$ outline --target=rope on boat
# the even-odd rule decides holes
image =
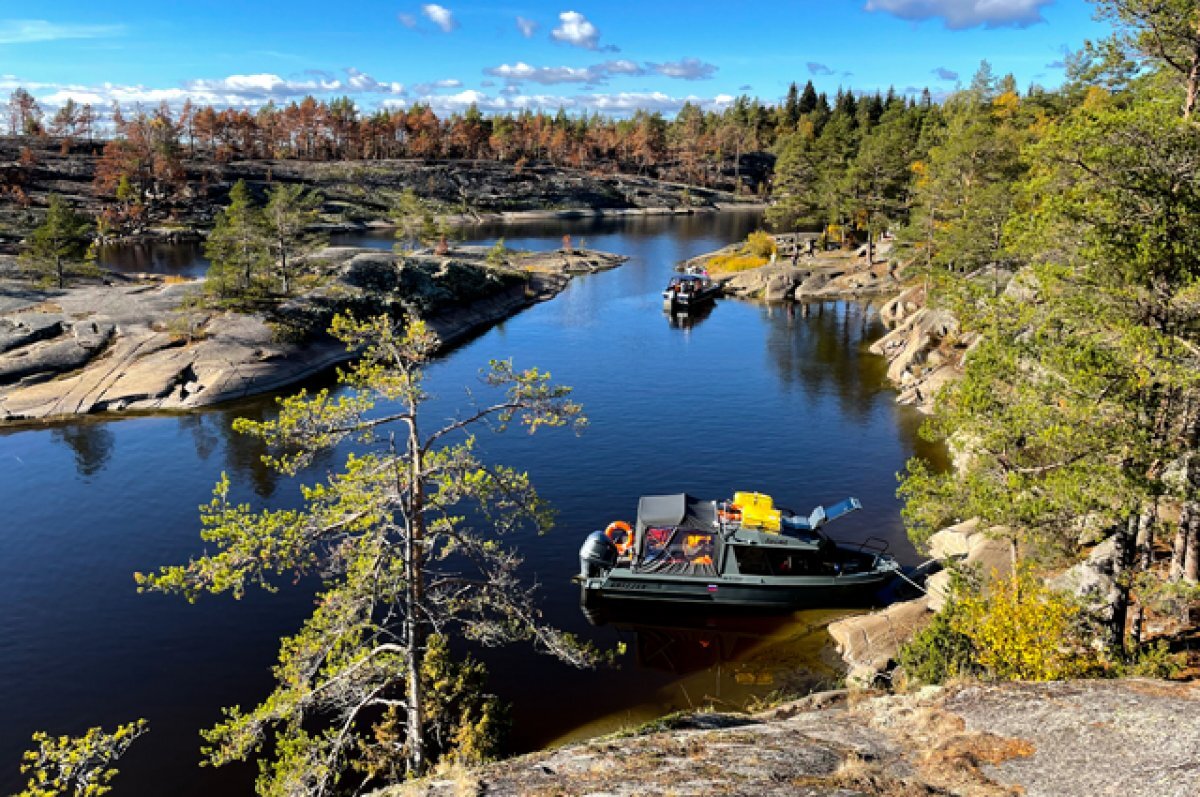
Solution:
[[[927,590],[909,578],[901,571],[897,569],[896,574],[905,581],[917,589],[923,594],[928,594]]]

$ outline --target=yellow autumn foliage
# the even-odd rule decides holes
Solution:
[[[962,611],[955,616],[955,630],[969,637],[975,649],[975,661],[993,677],[1004,680],[1043,681],[1065,679],[1084,675],[1091,667],[1091,662],[1075,632],[1079,608],[1063,594],[1049,589],[1026,568],[1013,577],[994,580],[986,593],[965,596],[961,603]]]

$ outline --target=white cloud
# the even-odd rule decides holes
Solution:
[[[520,16],[516,17],[516,25],[518,29],[525,38],[532,38],[539,26],[537,22]]]
[[[622,92],[618,93],[579,95],[575,97],[577,107],[617,115],[629,114],[637,110],[657,111],[666,114],[678,112],[687,102],[710,110],[721,110],[736,100],[732,95],[721,94],[711,98],[693,96],[677,97],[660,92]]]
[[[440,89],[450,89],[459,88],[463,85],[461,81],[456,79],[443,79],[425,83],[414,84],[411,91],[420,96],[426,95]]]
[[[348,93],[381,94],[403,95],[404,86],[396,82],[382,82],[352,67],[346,69],[346,79],[339,79],[324,73],[313,73],[309,79],[286,79],[271,73],[247,75],[232,75],[219,79],[197,79],[184,82],[182,90],[199,102],[202,96],[220,98],[220,104],[253,104],[257,101],[274,100],[280,101],[298,98],[311,94]]]
[[[604,62],[595,68],[609,75],[640,76],[647,74],[646,69],[630,60],[621,59]]]
[[[512,65],[506,64],[484,69],[485,74],[503,79],[511,83],[532,82],[547,85],[566,83],[591,83],[595,78],[592,68],[558,67],[535,67],[523,62],[518,62]]]
[[[903,19],[917,21],[935,18],[942,19],[946,27],[952,30],[960,30],[980,26],[992,28],[1011,26],[1024,27],[1044,21],[1040,11],[1043,7],[1051,4],[1054,0],[867,0],[865,7],[866,11],[887,13]]]
[[[164,88],[106,83],[95,85],[64,84],[23,81],[12,75],[0,75],[0,91],[8,91],[20,86],[30,91],[46,107],[58,106],[70,100],[103,108],[115,102],[123,106],[139,104],[150,106],[164,102],[177,107],[190,99],[194,104],[221,107],[257,108],[272,102],[282,103],[301,99],[306,96],[354,95],[361,97],[362,106],[374,106],[379,99],[403,97],[405,86],[397,82],[384,82],[354,68],[347,68],[343,78],[320,72],[310,72],[299,78],[285,78],[272,73],[233,75],[217,79],[197,79],[185,81],[181,86]]]
[[[458,27],[458,24],[450,10],[441,5],[430,3],[421,6],[422,12],[425,16],[445,33],[450,33]]]
[[[695,58],[685,58],[680,61],[660,64],[648,63],[646,67],[659,74],[671,78],[689,80],[703,80],[712,78],[718,68],[712,64],[703,62]]]
[[[592,51],[600,49],[599,43],[600,31],[580,13],[575,11],[567,11],[559,14],[560,25],[552,30],[550,35],[554,40]],[[616,49],[610,47],[604,49]]]
[[[587,95],[582,98],[587,107],[608,112],[627,112],[640,109],[664,111],[670,110],[676,111],[683,105],[686,100],[681,98],[676,98],[661,92],[623,92],[607,94],[595,94]]]
[[[711,78],[718,68],[694,58],[686,58],[678,62],[639,64],[628,59],[611,60],[585,67],[537,67],[521,62],[490,67],[483,70],[486,75],[502,78],[510,83],[534,82],[544,85],[571,83],[601,85],[614,77],[638,77],[656,74],[675,79],[698,80]]]
[[[137,104],[152,107],[164,101],[176,109],[188,100],[198,105],[254,109],[269,104],[297,101],[310,94],[326,99],[344,94],[353,95],[364,112],[376,108],[407,108],[417,101],[430,105],[439,115],[460,112],[473,104],[486,113],[508,113],[523,110],[544,110],[552,112],[560,108],[581,112],[595,111],[622,117],[640,109],[672,114],[688,102],[706,109],[720,110],[735,101],[732,95],[720,94],[711,98],[693,96],[676,97],[662,92],[596,93],[585,83],[574,81],[582,92],[568,96],[523,92],[520,85],[510,83],[492,92],[466,89],[447,94],[435,93],[440,89],[461,89],[461,82],[450,78],[410,87],[408,95],[403,84],[381,81],[350,67],[343,76],[314,72],[288,79],[271,73],[231,75],[224,78],[191,80],[178,87],[153,87],[107,83],[94,86],[23,81],[13,75],[0,74],[0,92],[24,86],[49,110],[71,99],[79,103],[89,103],[102,113],[115,102],[127,109]],[[518,64],[528,71],[536,68]]]
[[[121,25],[63,25],[41,20],[25,19],[21,20],[0,20],[0,45],[32,43],[72,39],[85,39],[102,38],[120,35],[126,29]]]

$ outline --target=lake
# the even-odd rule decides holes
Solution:
[[[513,705],[512,751],[577,738],[708,702],[733,707],[784,688],[805,689],[834,680],[823,626],[836,610],[763,618],[617,617],[594,627],[579,607],[577,550],[585,535],[615,519],[632,520],[640,494],[678,492],[723,499],[736,490],[759,490],[800,511],[855,495],[866,508],[830,527],[834,538],[883,537],[905,565],[918,561],[900,523],[895,476],[914,453],[939,461],[942,454],[918,440],[919,415],[895,404],[883,361],[866,350],[883,330],[871,306],[845,302],[773,305],[725,300],[695,319],[664,316],[659,293],[678,261],[742,238],[760,222],[755,213],[592,220],[467,228],[464,240],[488,245],[502,236],[512,248],[555,249],[568,232],[576,244],[628,255],[631,261],[614,271],[576,278],[559,297],[528,309],[454,349],[428,368],[429,418],[450,418],[491,358],[513,358],[517,366],[536,365],[575,389],[591,424],[580,437],[561,430],[479,436],[487,459],[524,468],[558,511],[558,527],[546,537],[514,540],[525,557],[525,574],[540,583],[547,619],[605,647],[626,643],[618,668],[579,672],[519,647],[483,652],[496,693]],[[17,763],[35,729],[65,734],[146,716],[151,728],[121,763],[117,794],[250,794],[254,768],[199,769],[199,730],[219,720],[221,706],[255,703],[269,692],[279,636],[293,632],[311,607],[312,583],[243,598],[205,597],[192,606],[176,596],[137,595],[131,574],[185,561],[203,550],[196,511],[223,470],[230,474],[237,499],[263,506],[295,505],[300,481],[310,482],[339,463],[333,457],[297,481],[276,477],[259,464],[260,447],[230,431],[236,416],[266,417],[274,403],[264,397],[187,415],[104,419],[0,431],[0,720],[0,794],[20,788]],[[106,252],[112,267],[177,273],[202,271],[195,245]],[[390,234],[339,237],[336,243],[391,247]]]

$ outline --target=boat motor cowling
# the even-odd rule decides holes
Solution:
[[[599,577],[612,568],[618,557],[618,551],[616,545],[607,537],[603,531],[594,531],[585,540],[580,550],[579,554],[582,578],[588,578]]]

